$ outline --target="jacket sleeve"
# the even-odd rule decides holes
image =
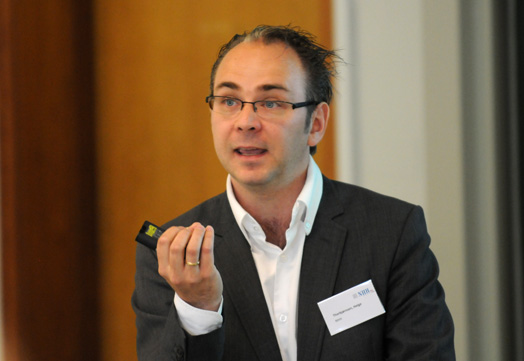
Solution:
[[[137,338],[137,353],[139,361],[177,361],[181,360],[192,361],[207,360],[205,361],[221,360],[224,346],[224,326],[208,334],[199,336],[189,336],[180,325],[174,302],[174,292],[167,282],[158,273],[158,264],[155,251],[149,249],[137,243],[136,258],[135,289],[132,296],[132,306],[136,316]]]
[[[387,360],[455,360],[454,345],[454,328],[452,318],[445,301],[444,291],[438,280],[439,270],[437,260],[429,248],[430,238],[427,232],[423,211],[420,207],[414,207],[408,216],[404,225],[391,266],[386,304],[387,314],[385,348]]]

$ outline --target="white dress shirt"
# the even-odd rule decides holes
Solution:
[[[322,174],[311,156],[310,158],[305,184],[293,207],[290,225],[286,232],[286,246],[282,249],[268,242],[262,228],[254,218],[244,210],[235,197],[231,182],[230,175],[227,179],[227,196],[237,223],[249,243],[261,283],[268,308],[281,352],[283,361],[297,361],[297,342],[296,338],[298,291],[302,254],[305,238],[311,231],[320,202],[322,194]],[[221,310],[214,312],[197,309],[187,304],[175,295],[175,303],[182,327],[189,333],[193,335],[198,335],[210,332],[220,327],[222,323]]]

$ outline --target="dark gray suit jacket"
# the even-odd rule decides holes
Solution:
[[[298,361],[454,360],[453,323],[444,299],[444,292],[437,279],[439,271],[437,261],[429,248],[430,238],[427,232],[423,212],[419,207],[354,186],[341,183],[324,178],[323,194],[312,232],[305,241],[299,287],[297,340]],[[137,248],[136,286],[132,299],[133,308],[136,314],[138,360],[173,360],[276,361],[282,359],[255,265],[248,244],[236,223],[225,192],[207,201],[165,225],[190,226],[195,220],[215,228],[215,264],[222,277],[224,285],[223,326],[218,330],[206,335],[193,337],[185,333],[180,326],[173,302],[174,292],[158,273],[156,253],[139,244]],[[333,336],[330,335],[317,305],[317,302],[371,279],[386,313]]]

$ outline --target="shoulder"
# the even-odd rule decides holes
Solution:
[[[197,221],[205,225],[207,224],[211,224],[217,219],[218,215],[228,211],[230,212],[230,206],[225,192],[224,192],[207,200],[173,219],[165,224],[162,228],[166,229],[172,226],[183,226],[187,227]]]
[[[424,213],[421,207],[402,200],[361,187],[324,178],[324,189],[319,211],[324,217],[329,217],[339,224],[358,228],[364,234],[373,234],[376,238],[389,237],[398,239],[408,225],[413,225],[421,232],[426,233],[426,225]]]
[[[408,202],[358,186],[341,182],[324,177],[324,191],[323,199],[333,202],[337,200],[345,210],[349,210],[355,208],[359,211],[370,211],[375,212],[379,210],[387,211],[388,210],[398,212],[410,212],[413,208],[417,206]]]

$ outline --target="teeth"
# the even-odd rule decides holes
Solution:
[[[239,148],[238,151],[240,154],[245,155],[258,155],[264,153],[265,151],[264,149],[254,148]]]

